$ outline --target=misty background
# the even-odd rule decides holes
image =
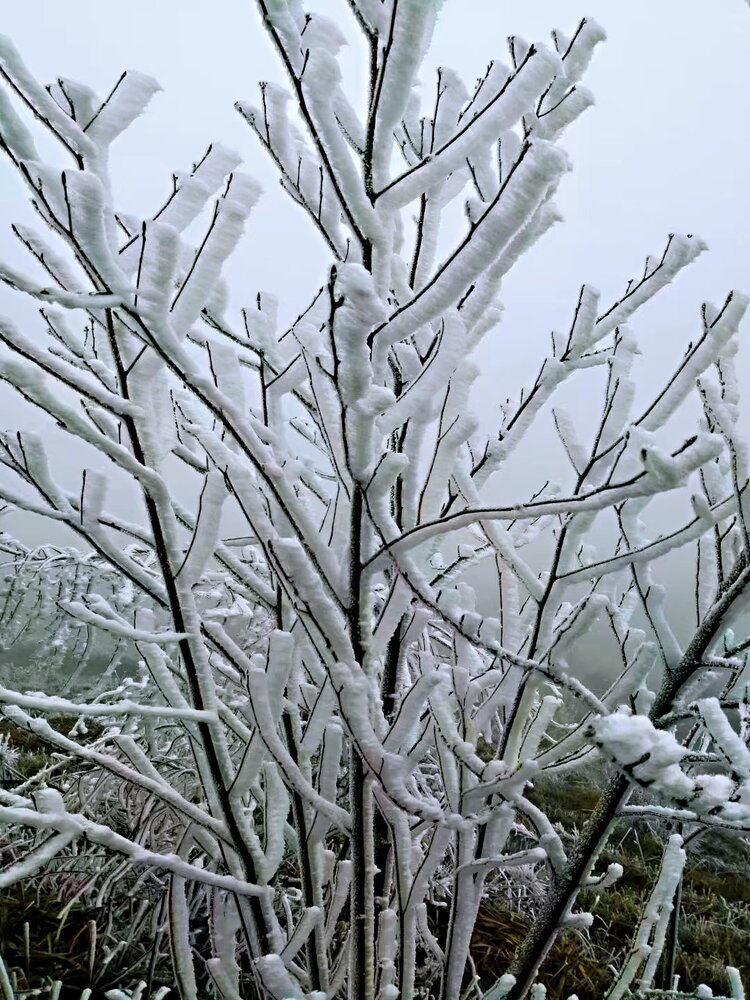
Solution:
[[[732,287],[750,291],[750,12],[741,0],[630,0],[444,0],[431,52],[420,77],[429,114],[437,66],[451,66],[471,86],[492,58],[506,60],[508,34],[548,43],[551,28],[571,33],[582,16],[595,17],[608,33],[583,81],[597,101],[562,139],[573,165],[557,199],[565,219],[513,269],[504,286],[505,317],[477,354],[483,372],[471,400],[488,434],[498,424],[498,403],[531,382],[548,348],[550,330],[568,330],[581,283],[596,285],[608,305],[641,270],[646,254],[661,254],[669,232],[698,233],[710,248],[632,321],[643,351],[638,374],[640,399],[645,401],[665,380],[700,329],[700,303],[721,302]],[[232,106],[238,98],[256,103],[260,78],[286,82],[251,0],[215,0],[208,15],[206,5],[182,0],[140,0],[104,5],[88,0],[30,0],[4,7],[0,31],[12,38],[31,70],[45,83],[61,76],[81,80],[106,95],[124,68],[155,75],[163,87],[147,112],[113,146],[112,173],[119,210],[147,216],[169,192],[172,172],[186,170],[217,140],[242,154],[245,170],[260,179],[265,193],[226,272],[234,315],[261,290],[279,298],[281,325],[291,322],[319,287],[330,264],[325,248],[304,217],[280,189],[274,168]],[[565,461],[546,416],[529,436],[520,458],[490,485],[493,498],[521,499],[549,478],[570,482]],[[55,470],[68,488],[76,488],[86,456],[6,388],[0,385],[0,426],[41,429],[55,441]],[[13,221],[33,221],[25,189],[8,164],[0,160],[0,258],[34,271],[9,229]],[[688,552],[662,559],[658,575],[668,586],[673,621],[689,630],[692,581]],[[14,512],[1,525],[30,545],[50,541],[76,544],[73,535],[31,516]],[[582,374],[558,399],[586,424],[600,399],[601,377]],[[342,59],[353,99],[365,96],[365,51],[354,43]],[[691,518],[687,498],[668,497],[655,504],[654,531]],[[0,312],[23,324],[38,322],[34,308],[9,289],[1,289]],[[357,43],[356,30],[344,0],[311,0],[310,6],[337,19]],[[692,432],[695,411],[679,415],[686,425],[669,431],[676,446]],[[133,502],[126,486],[109,504],[122,512]],[[458,236],[464,221],[457,215],[446,245]],[[750,352],[743,347],[739,373],[749,372]],[[747,399],[744,424],[750,439]],[[41,149],[60,156],[48,142]]]

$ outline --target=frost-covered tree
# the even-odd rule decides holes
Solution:
[[[0,872],[0,886],[30,875],[81,838],[164,880],[175,985],[184,1000],[210,988],[220,998],[520,998],[544,977],[544,958],[558,934],[591,923],[576,901],[582,886],[610,886],[620,873],[596,862],[616,817],[658,815],[691,832],[711,827],[750,832],[750,763],[746,657],[750,562],[747,451],[737,436],[736,334],[748,301],[739,293],[702,309],[691,343],[648,405],[635,407],[633,364],[639,350],[628,320],[705,249],[699,238],[674,235],[613,303],[585,285],[531,384],[517,387],[488,435],[470,413],[478,344],[500,333],[502,279],[558,219],[553,196],[569,164],[557,140],[592,101],[581,81],[603,30],[589,19],[549,48],[511,37],[508,62],[493,62],[471,91],[445,67],[426,99],[416,81],[440,5],[422,0],[348,0],[352,23],[370,57],[368,106],[351,106],[338,64],[342,27],[293,0],[257,0],[262,22],[286,71],[287,87],[263,83],[257,103],[236,105],[329,253],[330,266],[299,319],[284,329],[266,293],[234,316],[221,275],[260,193],[233,153],[215,144],[189,171],[175,174],[164,202],[143,219],[117,212],[107,172],[111,144],[149,102],[158,85],[135,71],[122,74],[104,100],[73,80],[40,85],[7,39],[0,44],[0,146],[26,183],[42,227],[14,226],[37,270],[0,267],[9,294],[39,302],[37,326],[0,320],[0,377],[49,416],[80,458],[80,481],[71,489],[57,482],[44,437],[14,428],[2,434],[0,495],[7,504],[68,526],[82,541],[84,571],[40,572],[18,551],[48,613],[51,636],[99,629],[139,659],[140,680],[85,699],[0,687],[2,716],[94,766],[82,784],[1,790],[1,824],[38,831],[26,858]],[[469,947],[483,892],[494,871],[532,866],[546,894],[542,914],[497,984],[477,981]],[[615,767],[573,850],[528,793],[537,776],[567,776],[599,754]],[[685,853],[677,834],[666,842],[662,874],[611,997],[652,986]],[[542,413],[551,411],[569,469],[567,482],[520,497],[506,470]],[[696,554],[695,624],[686,641],[666,614],[659,559],[680,547]],[[554,400],[570,379],[604,386],[597,420],[582,433]],[[656,538],[648,532],[652,502],[667,492],[688,501],[684,520]],[[92,746],[49,725],[60,714],[98,718],[107,728]],[[597,627],[602,637],[600,687],[582,683],[580,642]],[[118,489],[124,475],[137,485],[142,501],[129,520],[107,509],[107,488]],[[117,830],[107,804],[122,794],[142,810],[135,829]],[[32,127],[53,135],[68,157],[63,168],[40,153]],[[479,570],[494,577],[491,614],[471,587]],[[455,203],[465,206],[465,227],[457,236],[440,221]],[[184,231],[205,215],[204,235],[193,246]],[[207,923],[209,944],[199,953],[195,933]]]

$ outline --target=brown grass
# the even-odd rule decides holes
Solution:
[[[616,885],[599,893],[589,889],[579,897],[580,908],[595,914],[590,932],[563,932],[544,963],[542,979],[548,987],[548,1000],[563,1000],[575,992],[581,1000],[602,1000],[613,980],[612,966],[619,969],[626,959],[634,933],[656,877],[665,837],[649,827],[629,827],[619,824],[610,842],[620,845],[603,853],[596,870],[603,870],[612,860],[622,863],[626,873]],[[738,967],[744,979],[750,978],[750,868],[745,844],[721,835],[714,841],[706,839],[705,850],[715,849],[716,858],[707,855],[689,856],[684,876],[676,971],[680,976],[680,989],[693,990],[703,982],[719,994],[726,992],[726,965]],[[481,909],[472,944],[474,960],[486,987],[507,969],[510,959],[534,919],[498,900],[488,903]],[[572,835],[596,804],[599,792],[586,783],[573,781],[539,786],[530,795]]]

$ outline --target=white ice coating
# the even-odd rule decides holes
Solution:
[[[32,134],[16,111],[5,90],[0,88],[0,134],[12,153],[21,161],[34,161],[39,157]]]
[[[705,336],[690,353],[666,392],[649,410],[639,424],[645,429],[655,430],[665,424],[679,406],[686,398],[695,385],[696,381],[725,349],[730,341],[737,333],[739,325],[744,317],[750,300],[746,295],[736,291],[731,293],[716,319],[710,324]]]
[[[376,330],[377,337],[388,345],[402,340],[449,308],[490,265],[511,239],[527,222],[551,186],[555,185],[568,167],[567,156],[542,140],[529,145],[525,155],[499,195],[455,255],[439,269],[438,276],[414,297],[413,301],[396,311],[382,330]]]
[[[381,188],[388,179],[392,147],[392,138],[394,130],[402,117],[413,86],[418,69],[429,45],[437,13],[438,3],[394,4],[394,14],[391,21],[386,61],[378,82],[377,103],[378,111],[374,133],[373,160],[373,174],[376,188]]]
[[[49,122],[52,130],[71,150],[82,156],[94,156],[96,151],[92,141],[72,119],[62,110],[43,86],[35,79],[26,66],[12,41],[6,36],[0,34],[0,67],[2,71],[35,110]]]
[[[572,900],[562,924],[585,928],[591,921],[573,900],[580,883],[604,891],[624,873],[591,857],[583,879],[569,885],[565,836],[526,794],[538,774],[560,781],[600,752],[642,789],[643,804],[622,809],[698,826],[750,830],[750,758],[742,646],[746,639],[747,452],[741,442],[737,337],[748,299],[733,292],[722,307],[704,306],[702,331],[647,409],[633,414],[640,350],[626,322],[705,248],[700,239],[676,236],[611,308],[586,284],[524,389],[503,369],[492,387],[502,425],[480,434],[472,405],[483,375],[475,348],[496,331],[512,352],[514,331],[502,327],[503,280],[560,218],[552,198],[569,162],[556,141],[592,101],[581,79],[604,32],[590,19],[555,40],[556,53],[512,36],[510,66],[492,62],[471,93],[449,67],[423,81],[420,68],[440,5],[416,0],[349,0],[350,17],[333,21],[293,0],[257,0],[266,28],[285,65],[286,85],[263,84],[260,107],[238,106],[321,241],[320,280],[296,321],[250,281],[238,316],[222,271],[260,194],[235,154],[216,144],[165,187],[165,200],[142,217],[117,211],[107,169],[111,142],[143,111],[158,87],[151,78],[128,71],[104,97],[66,79],[45,90],[4,40],[0,45],[2,136],[53,235],[16,227],[37,276],[4,266],[0,275],[10,294],[45,308],[36,328],[0,321],[0,376],[88,451],[70,486],[41,437],[13,430],[0,434],[0,496],[22,511],[45,515],[77,533],[109,575],[51,571],[71,560],[71,550],[52,548],[34,557],[2,535],[0,546],[20,567],[11,599],[0,599],[0,644],[33,617],[34,586],[39,588],[40,657],[85,656],[84,640],[116,645],[111,673],[135,650],[138,679],[88,697],[0,688],[1,715],[106,775],[90,815],[119,783],[166,810],[187,847],[176,853],[78,814],[74,788],[0,791],[0,823],[46,837],[2,873],[2,885],[33,875],[79,839],[169,876],[175,981],[193,997],[194,900],[212,940],[206,970],[224,1000],[240,994],[238,955],[247,950],[264,996],[316,1000],[347,992],[358,1000],[414,1000],[420,955],[442,981],[445,1000],[463,996],[473,928],[487,876],[530,877],[544,865]],[[651,986],[684,851],[672,840],[620,984]],[[549,405],[568,462],[559,484],[541,481],[519,496],[509,473],[483,488],[513,453],[523,464],[532,426]],[[657,558],[698,542],[697,630],[673,627]],[[340,52],[351,30],[363,30],[375,70],[369,110],[354,105]],[[600,424],[580,426],[557,402],[573,375],[576,393],[598,378],[606,387]],[[601,665],[622,668],[603,695],[575,676],[581,644],[589,634],[601,639]],[[672,490],[683,506],[683,517],[655,538],[649,505]],[[194,765],[175,779],[159,752],[174,739],[189,741]],[[679,690],[668,690],[704,626],[713,635]],[[140,494],[127,518],[107,509],[125,474]],[[46,127],[67,149],[64,175],[35,138]],[[464,204],[467,230],[451,245],[445,223]],[[81,740],[87,717],[107,725],[107,742]],[[698,383],[698,428],[679,426]],[[515,985],[507,974],[483,995],[498,1000]],[[54,728],[56,714],[79,719],[68,736]],[[346,980],[370,963],[373,988]],[[351,788],[346,775],[358,756],[365,780]],[[197,219],[202,228],[196,247],[183,234]],[[658,683],[670,695],[652,720]],[[359,921],[372,953],[357,954]],[[713,687],[724,674],[735,678],[720,698]],[[364,893],[364,911],[349,913],[356,891]],[[738,590],[717,625],[711,615]]]
[[[147,75],[132,70],[124,73],[99,108],[84,126],[84,130],[90,139],[104,146],[110,144],[117,136],[128,128],[139,115],[143,113],[152,98],[161,88],[155,79]]]
[[[573,84],[578,83],[590,64],[596,45],[606,40],[606,31],[597,21],[588,17],[583,19],[573,39],[558,50],[563,58],[563,65],[566,80]]]
[[[252,178],[242,174],[234,173],[229,188],[218,202],[208,238],[196,252],[192,266],[180,287],[170,307],[171,321],[176,331],[184,336],[197,318],[206,300],[214,289],[224,263],[234,250],[244,230],[245,223],[260,194],[260,188]]]
[[[463,164],[467,158],[471,160],[476,150],[480,150],[497,140],[500,135],[517,123],[522,116],[561,70],[561,63],[556,54],[542,46],[529,55],[517,72],[493,95],[486,105],[461,124],[461,128],[452,139],[414,169],[395,181],[380,195],[380,199],[391,209],[404,206],[441,181]]]
[[[674,834],[670,838],[664,852],[658,879],[647,902],[629,959],[618,976],[609,994],[610,1000],[619,1000],[628,994],[629,988],[637,976],[639,988],[645,992],[651,988],[664,945],[675,892],[683,871],[687,856],[680,835]]]

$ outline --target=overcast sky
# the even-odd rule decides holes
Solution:
[[[524,299],[543,299],[539,322],[562,322],[581,279],[616,291],[645,253],[656,251],[670,229],[701,233],[713,252],[692,270],[693,296],[683,286],[677,296],[684,302],[702,294],[719,296],[732,284],[747,284],[750,242],[750,11],[739,0],[504,0],[445,0],[424,82],[431,86],[433,66],[450,65],[471,84],[492,57],[505,57],[505,40],[509,33],[546,41],[552,28],[572,29],[583,14],[597,18],[609,34],[585,80],[598,101],[564,140],[576,167],[560,196],[567,222],[530,259],[516,283]],[[126,206],[144,212],[163,193],[172,169],[185,169],[210,141],[218,139],[238,149],[267,192],[237,264],[250,297],[258,287],[275,291],[288,300],[305,295],[287,287],[291,277],[297,287],[315,279],[322,263],[320,247],[297,211],[287,211],[273,173],[232,105],[237,98],[256,100],[258,78],[283,78],[264,36],[253,0],[216,0],[210,5],[189,0],[133,0],[103,4],[88,0],[29,0],[3,6],[2,31],[13,38],[31,67],[45,82],[59,75],[81,79],[105,93],[124,67],[154,74],[164,87],[149,111],[115,146],[114,167],[120,195]],[[17,190],[3,176],[2,230],[7,231]],[[317,0],[314,5],[350,23],[344,0]],[[347,62],[351,68],[362,53],[353,46]]]
[[[589,281],[611,299],[642,266],[644,255],[661,251],[669,231],[701,234],[711,250],[641,315],[636,325],[646,349],[642,369],[643,391],[656,384],[658,373],[670,369],[698,330],[700,302],[722,299],[731,287],[750,288],[750,12],[741,0],[564,0],[445,0],[423,83],[431,87],[436,65],[451,65],[471,84],[492,57],[506,58],[505,37],[517,33],[531,40],[548,40],[552,27],[571,32],[582,15],[595,17],[609,33],[584,81],[598,102],[564,137],[575,171],[565,179],[559,201],[566,219],[519,265],[505,286],[505,319],[492,347],[482,354],[486,374],[477,404],[489,420],[497,393],[517,395],[519,377],[534,370],[552,328],[567,329],[580,283]],[[125,67],[154,74],[164,88],[148,111],[113,148],[113,170],[121,208],[147,216],[167,191],[172,170],[186,170],[212,140],[239,149],[248,171],[259,177],[266,193],[229,272],[236,307],[251,301],[259,288],[280,297],[283,317],[292,317],[307,300],[328,263],[320,242],[279,190],[275,175],[232,105],[236,99],[256,100],[258,79],[283,79],[251,0],[214,0],[210,5],[192,0],[30,0],[5,2],[1,30],[12,37],[32,70],[45,82],[59,76],[78,78],[105,94]],[[4,163],[0,163],[0,255],[19,261],[8,228],[23,212],[24,192]],[[355,94],[362,78],[361,50],[354,45],[345,58]],[[351,24],[344,0],[310,0],[310,4]],[[13,312],[11,293],[0,290],[0,312]]]

